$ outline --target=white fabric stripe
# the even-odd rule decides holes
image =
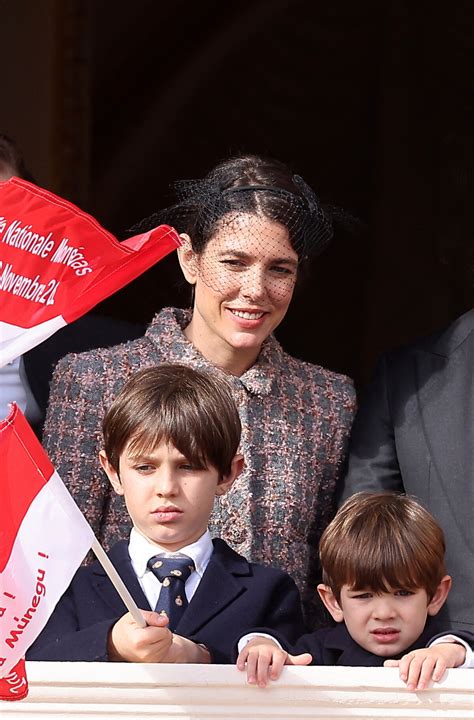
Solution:
[[[93,532],[55,471],[49,481],[34,499],[30,506],[17,535],[8,564],[0,577],[0,614],[0,677],[7,675],[34,641],[46,623],[55,606],[67,587],[94,540]],[[12,639],[12,631],[18,631],[16,643]],[[8,637],[12,643],[12,648],[7,642]]]
[[[0,320],[0,367],[4,366],[48,338],[58,330],[68,324],[61,314],[49,320],[29,328],[20,327]]]

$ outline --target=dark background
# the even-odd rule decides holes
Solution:
[[[314,262],[305,284],[300,287],[278,335],[289,353],[349,374],[362,387],[370,375],[378,353],[440,328],[473,306],[474,273],[472,204],[474,147],[473,2],[417,2],[413,0],[267,0],[212,2],[139,0],[129,3],[106,0],[0,0],[0,130],[16,138],[38,183],[75,202],[122,239],[132,223],[169,203],[168,186],[173,179],[200,177],[219,160],[233,153],[250,152],[273,156],[291,165],[326,200],[344,207],[362,219],[367,227],[358,237],[340,233],[326,253]],[[147,323],[158,308],[170,304],[187,305],[188,296],[174,257],[168,258],[98,308],[102,313]]]

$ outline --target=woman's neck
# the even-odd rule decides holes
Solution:
[[[260,352],[260,348],[235,348],[230,345],[223,339],[207,331],[205,327],[202,328],[194,313],[191,321],[187,327],[183,331],[185,336],[204,357],[211,363],[229,374],[239,377],[245,373],[255,362]]]

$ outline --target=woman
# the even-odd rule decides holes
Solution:
[[[335,485],[342,468],[355,406],[355,393],[350,379],[286,355],[272,333],[282,320],[291,301],[300,262],[311,253],[319,252],[332,237],[332,221],[304,181],[279,163],[250,156],[226,160],[202,180],[177,184],[178,203],[141,223],[140,230],[167,221],[182,233],[183,244],[178,253],[183,274],[194,290],[193,310],[164,309],[155,317],[143,338],[116,347],[67,356],[57,364],[53,380],[43,442],[54,464],[99,537],[107,547],[127,534],[129,525],[124,507],[112,492],[98,465],[97,454],[101,446],[101,419],[120,388],[134,371],[163,362],[180,362],[227,377],[232,386],[243,425],[242,448],[247,466],[229,494],[216,502],[211,530],[229,542],[236,550],[252,560],[274,564],[288,571],[300,587],[308,621],[314,627],[316,616],[317,547],[320,535],[333,515]]]

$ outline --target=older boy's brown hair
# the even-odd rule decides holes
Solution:
[[[429,512],[412,497],[389,492],[379,493],[358,493],[349,498],[341,507],[322,535],[319,548],[324,583],[329,586],[339,603],[341,589],[344,584],[356,591],[366,589],[376,593],[386,592],[393,588],[413,590],[423,588],[431,599],[445,572],[445,544],[443,531]]]
[[[210,465],[217,469],[221,480],[230,473],[232,461],[237,452],[240,441],[241,425],[238,413],[228,382],[224,379],[215,379],[205,372],[181,365],[163,364],[137,372],[132,376],[122,389],[106,414],[103,423],[104,449],[110,464],[118,473],[120,456],[128,444],[127,453],[131,456],[146,455],[163,441],[171,444],[196,467],[206,468]]]

